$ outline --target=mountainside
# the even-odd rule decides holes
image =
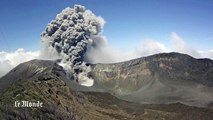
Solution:
[[[8,82],[9,85],[0,91],[0,118],[3,120],[11,119],[22,120],[37,119],[44,120],[48,119],[55,120],[109,120],[115,119],[114,120],[157,120],[186,120],[190,119],[197,120],[205,119],[206,120],[210,120],[213,116],[213,110],[204,108],[191,107],[178,103],[166,105],[143,105],[141,104],[128,102],[117,98],[108,93],[98,92],[83,92],[72,90],[72,87],[64,81],[60,75],[65,74],[60,66],[51,61],[34,60],[29,62],[22,64],[11,71],[8,75],[12,74],[15,70],[22,75],[23,79],[17,77],[20,75],[14,75],[14,78],[9,78],[11,79],[10,83]],[[14,107],[15,101],[23,101],[21,100],[35,101],[39,101],[43,102],[43,107]],[[35,72],[42,68],[47,68],[42,72]],[[0,83],[6,82],[1,79]],[[6,76],[2,78],[8,78],[7,74]],[[36,69],[32,69],[34,66]],[[21,70],[18,68],[23,68]],[[32,72],[34,74],[31,76]]]
[[[112,64],[97,64],[93,66],[92,76],[96,80],[96,84],[100,84],[104,86],[112,92],[119,97],[123,99],[140,103],[156,103],[160,104],[180,102],[195,106],[207,106],[213,102],[213,65],[213,61],[209,59],[196,59],[190,56],[184,54],[174,53],[165,53],[161,54],[158,54],[151,56],[136,59],[124,62]]]
[[[14,82],[16,82],[20,80],[31,80],[40,79],[39,77],[43,76],[47,79],[51,79],[51,78],[56,76],[61,77],[63,77],[60,79],[64,79],[66,78],[66,74],[61,66],[57,65],[57,63],[53,61],[43,60],[34,60],[27,62],[19,65],[13,69],[7,74],[1,78],[0,79],[0,91],[5,88],[7,87]],[[53,73],[52,75],[48,74],[46,73]]]
[[[48,80],[56,77],[59,79],[63,80],[67,85],[73,89],[80,91],[91,91],[106,92],[107,90],[102,88],[102,86],[100,85],[94,85],[91,87],[85,87],[80,85],[72,80],[67,79],[66,74],[62,67],[57,64],[60,61],[42,60],[32,60],[27,62],[26,62],[19,65],[13,69],[7,74],[1,78],[0,79],[0,91],[9,86],[14,82],[22,80],[37,80],[44,79]]]
[[[66,78],[66,74],[61,66],[57,65],[57,61],[35,60],[20,64],[6,75],[0,79],[0,118],[4,120],[11,119],[16,119],[20,120],[27,119],[49,119],[74,120],[79,119],[88,120],[112,120],[110,119],[121,120],[129,119],[136,120],[187,120],[191,119],[196,120],[211,120],[213,117],[213,110],[209,109],[213,106],[212,97],[212,81],[213,61],[206,59],[195,59],[187,55],[175,53],[170,53],[168,54],[160,54],[119,63],[111,64],[98,64],[92,65],[93,70],[90,74],[95,80],[94,86],[90,87],[84,87]],[[43,102],[43,107],[33,107],[29,108],[25,107],[14,107],[15,101],[23,101],[21,100],[35,101],[39,101]],[[157,104],[139,104],[141,103],[159,103]],[[208,108],[201,108],[194,106],[203,106]],[[193,106],[183,105],[188,104],[193,105]],[[171,104],[164,104],[166,103],[173,103]]]

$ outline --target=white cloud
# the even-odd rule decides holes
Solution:
[[[172,32],[171,35],[171,41],[174,47],[172,51],[183,53],[188,54],[194,57],[198,57],[197,58],[201,56],[198,52],[198,50],[196,50],[188,46],[182,38],[174,32]]]
[[[129,52],[125,53],[118,49],[106,44],[101,46],[101,47],[93,49],[94,48],[89,48],[87,52],[86,57],[88,62],[97,63],[111,63],[124,61],[140,57],[145,56],[146,56],[158,53],[167,52],[168,52],[167,48],[163,44],[158,42],[151,39],[145,39],[139,47],[134,50]],[[105,37],[105,41],[107,41],[106,39]]]
[[[171,42],[173,43],[174,49],[172,51],[183,53],[190,55],[196,58],[208,58],[213,59],[213,49],[211,50],[204,51],[195,49],[191,47],[186,44],[183,38],[182,38],[174,32],[172,32],[171,35]]]
[[[139,46],[134,50],[127,53],[124,53],[119,50],[118,50],[115,48],[110,47],[109,45],[103,46],[99,49],[90,49],[90,50],[87,54],[87,56],[90,61],[90,62],[97,63],[110,63],[124,61],[140,57],[151,55],[159,53],[171,52],[175,52],[184,53],[192,56],[196,58],[208,58],[213,59],[213,50],[203,51],[197,50],[191,47],[185,42],[183,38],[180,37],[177,33],[173,32],[172,32],[170,36],[170,39],[171,43],[169,46],[169,47],[157,41],[151,39],[147,39],[143,40],[141,45]]]
[[[0,52],[0,68],[1,66],[0,73],[0,77],[4,75],[9,71],[19,64],[33,59],[38,59],[40,55],[40,52],[38,51],[30,52],[29,50],[28,52],[26,51],[22,48],[21,48],[19,49],[18,49],[14,52],[3,52],[5,51]]]
[[[208,58],[213,59],[213,48],[212,50],[204,51],[198,51],[199,55],[200,53],[201,58]]]
[[[165,46],[165,45],[159,42],[155,41],[151,39],[147,39],[143,41],[141,47],[140,46],[139,50],[136,51],[136,55],[137,54],[140,56],[146,56],[150,55],[164,52],[168,52],[169,51]]]

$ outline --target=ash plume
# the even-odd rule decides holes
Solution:
[[[88,74],[91,70],[90,65],[87,64],[84,59],[86,53],[88,49],[96,45],[101,41],[92,38],[101,38],[102,41],[102,36],[98,34],[100,34],[104,25],[104,21],[102,17],[97,16],[90,11],[91,10],[86,10],[84,6],[79,5],[75,5],[74,8],[66,7],[62,12],[57,15],[55,19],[50,22],[47,26],[45,31],[42,32],[41,37],[42,42],[48,47],[49,52],[54,52],[62,58],[62,60],[59,64],[66,70],[67,74],[70,79],[73,79],[79,83],[86,86],[90,86],[93,85],[93,79],[89,78]]]

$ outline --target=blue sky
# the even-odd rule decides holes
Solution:
[[[96,15],[101,16],[105,19],[106,23],[102,34],[106,36],[108,40],[108,44],[124,51],[128,51],[134,49],[145,39],[149,38],[169,46],[171,32],[175,32],[183,38],[187,44],[196,49],[201,50],[206,50],[213,49],[213,0],[139,0],[0,0],[0,51],[14,51],[19,48],[23,48],[30,51],[38,50],[40,46],[40,34],[45,28],[48,23],[62,10],[66,7],[70,6],[72,7],[76,4],[80,4],[93,11]]]

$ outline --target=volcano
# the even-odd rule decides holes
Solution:
[[[82,86],[77,83],[73,80],[66,77],[66,73],[62,67],[57,64],[60,60],[55,61],[43,60],[34,60],[20,64],[0,79],[0,118],[5,119],[67,119],[71,120],[80,119],[91,119],[95,120],[104,119],[104,120],[115,119],[121,120],[128,119],[146,119],[150,120],[163,119],[171,119],[176,120],[183,119],[203,120],[201,119],[210,120],[213,116],[212,106],[213,102],[213,61],[209,59],[196,59],[185,54],[175,53],[161,53],[124,62],[109,64],[91,64],[92,71],[88,75],[94,79],[94,85],[90,87]],[[22,101],[20,100],[43,101],[43,107],[35,108],[21,108],[13,106],[15,101]]]
[[[175,53],[163,53],[124,62],[113,64],[98,64],[94,65],[93,70],[93,77],[96,81],[96,83],[102,85],[113,93],[117,96],[122,99],[139,103],[159,104],[163,104],[179,102],[190,105],[195,106],[202,106],[206,107],[213,102],[213,65],[213,61],[209,59],[196,59],[190,56],[185,54]]]

